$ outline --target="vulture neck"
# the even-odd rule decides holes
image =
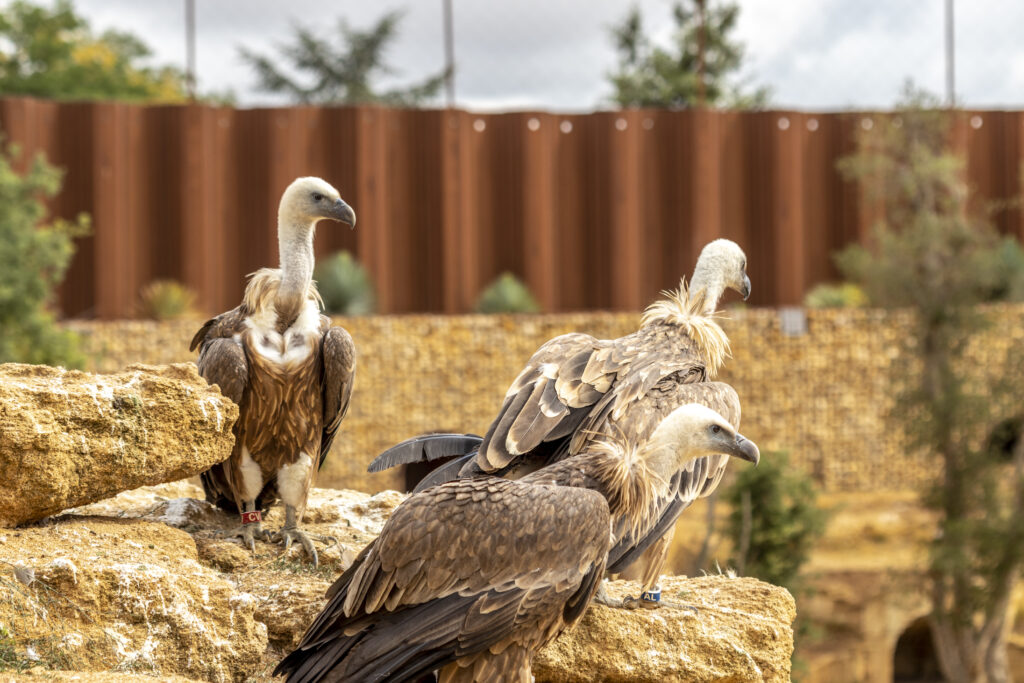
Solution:
[[[281,280],[275,301],[279,327],[285,329],[291,325],[297,317],[307,297],[312,278],[314,265],[313,238],[315,230],[315,222],[280,216],[278,235],[280,260]]]
[[[703,259],[699,259],[689,286],[691,292],[696,293],[703,289],[705,290],[705,300],[703,313],[707,315],[715,312],[719,301],[725,289],[725,285],[719,269],[708,263]]]

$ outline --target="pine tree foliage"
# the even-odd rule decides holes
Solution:
[[[394,73],[384,62],[387,48],[397,36],[401,13],[394,11],[385,14],[374,26],[365,31],[353,28],[343,19],[339,21],[337,34],[341,38],[323,38],[306,28],[295,26],[292,41],[278,46],[278,56],[262,55],[244,47],[240,48],[241,57],[254,68],[261,88],[268,92],[286,95],[294,102],[305,104],[346,104],[350,105],[374,103],[405,107],[419,106],[437,95],[444,83],[446,72],[439,73],[419,83],[382,92],[373,84],[379,77]]]
[[[87,233],[89,220],[83,214],[75,221],[53,220],[45,223],[46,209],[40,197],[54,197],[61,186],[61,173],[39,157],[34,159],[25,174],[19,174],[12,164],[18,154],[14,149],[0,155],[0,330],[0,362],[44,363],[54,365],[79,366],[83,360],[77,349],[76,336],[56,326],[54,314],[48,308],[56,287],[62,280],[74,251],[73,238]]]
[[[621,106],[646,107],[690,108],[699,104],[700,42],[701,23],[698,0],[680,0],[673,5],[674,30],[668,48],[655,44],[645,32],[639,7],[633,7],[620,25],[611,30],[619,58],[618,70],[609,76],[614,88],[613,101]],[[735,28],[739,13],[739,5],[731,2],[710,2],[704,13],[703,44],[704,103],[709,106],[722,106],[738,108],[757,108],[766,105],[769,93],[766,88],[747,89],[733,79],[742,66],[744,47],[730,36]]]
[[[999,237],[985,215],[973,210],[961,160],[950,148],[952,113],[939,108],[937,99],[909,88],[904,103],[893,116],[863,133],[858,152],[841,163],[841,170],[863,186],[882,214],[871,248],[851,247],[839,255],[838,262],[845,275],[862,285],[875,305],[909,308],[916,313],[916,326],[906,342],[905,354],[916,361],[896,367],[892,385],[900,394],[897,413],[912,448],[934,456],[938,476],[925,501],[939,513],[940,532],[931,546],[930,577],[932,608],[930,623],[944,677],[953,682],[992,683],[1008,680],[1005,625],[1011,597],[1024,563],[1024,439],[1018,439],[1012,458],[994,458],[985,446],[987,434],[1000,424],[1000,414],[1024,405],[1021,384],[991,379],[1021,366],[1020,349],[1010,350],[1003,367],[983,368],[965,357],[969,344],[986,329],[999,310],[979,305],[1000,298],[1019,296],[1023,271],[1019,245]]]

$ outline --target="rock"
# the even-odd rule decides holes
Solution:
[[[287,649],[295,644],[324,604],[326,589],[368,541],[374,537],[403,496],[389,491],[375,496],[353,491],[312,490],[304,526],[312,532],[337,539],[337,543],[320,550],[320,568],[310,567],[297,547],[282,555],[280,545],[258,542],[255,557],[237,542],[215,537],[217,531],[235,526],[237,520],[199,499],[203,491],[191,482],[177,482],[124,492],[110,499],[74,509],[30,527],[0,531],[0,668],[34,666],[32,678],[66,680],[136,680],[127,673],[157,675],[161,680],[270,681],[269,673]],[[279,506],[265,516],[265,528],[276,530],[284,521]],[[16,577],[16,567],[32,568],[36,579],[26,588]]]
[[[279,545],[257,541],[255,556],[235,541],[217,537],[216,532],[237,522],[199,499],[202,490],[187,481],[133,490],[29,527],[0,532],[0,656],[14,657],[14,668],[32,666],[32,678],[66,680],[135,680],[127,674],[147,674],[165,680],[252,681],[269,683],[271,671],[325,605],[325,590],[378,532],[404,496],[390,491],[371,496],[360,492],[313,489],[303,526],[317,535],[333,537],[337,542],[320,549],[320,567],[311,567],[297,546],[283,554]],[[717,577],[664,579],[665,598],[697,606],[699,612],[660,610],[616,611],[592,604],[581,624],[539,654],[533,670],[537,681],[788,681],[795,604],[786,591],[754,580]],[[264,518],[264,526],[274,531],[283,524],[283,511],[275,506]],[[636,594],[636,584],[621,581],[608,584],[611,595]],[[36,578],[28,587],[17,580],[17,566],[33,569]]]
[[[240,680],[255,672],[267,644],[267,628],[254,619],[258,598],[241,590],[199,561],[194,540],[186,533],[157,522],[69,516],[53,523],[23,529],[7,534],[7,542],[0,546],[0,558],[9,563],[14,557],[36,569],[36,581],[29,587],[15,590],[4,574],[0,574],[0,619],[19,659],[47,668],[170,674],[212,681]]]
[[[592,604],[576,628],[565,633],[536,656],[532,672],[538,682],[567,683],[592,681],[640,683],[670,681],[789,682],[793,641],[792,623],[796,615],[794,598],[785,590],[753,579],[707,576],[698,578],[662,577],[663,598],[696,607],[697,611],[672,609],[644,610],[620,610]],[[637,595],[639,586],[635,582],[618,581],[607,584],[610,596]]]
[[[122,491],[193,476],[228,457],[233,443],[232,427],[238,415],[238,407],[199,376],[193,364],[162,366],[131,365],[121,374],[99,375],[35,365],[5,364],[0,367],[0,526],[12,526],[38,520],[63,510],[107,498]]]

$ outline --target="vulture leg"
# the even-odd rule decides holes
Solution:
[[[310,558],[314,567],[318,567],[318,554],[312,540],[314,540],[327,544],[337,543],[336,538],[307,533],[298,528],[296,507],[290,505],[285,506],[286,519],[284,527],[273,537],[273,541],[283,543],[285,551],[289,550],[293,542],[298,542]]]
[[[241,539],[244,546],[249,548],[251,552],[255,555],[256,551],[255,546],[255,540],[258,538],[265,541],[270,539],[272,533],[267,530],[262,529],[260,521],[244,523],[232,530],[219,531],[217,535],[224,538],[237,538]],[[243,502],[243,513],[251,513],[257,511],[255,500]]]

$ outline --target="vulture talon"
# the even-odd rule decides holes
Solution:
[[[227,539],[240,539],[243,546],[248,548],[254,556],[256,553],[255,540],[258,538],[264,541],[270,541],[272,534],[267,530],[262,529],[258,523],[243,524],[231,530],[224,530],[216,532],[216,537]]]
[[[313,540],[324,542],[334,541],[333,538],[305,532],[296,527],[290,528],[286,527],[281,529],[278,533],[274,535],[273,541],[283,543],[283,549],[286,553],[296,541],[300,544],[306,554],[310,558],[314,568],[318,567],[318,554],[314,545]]]

